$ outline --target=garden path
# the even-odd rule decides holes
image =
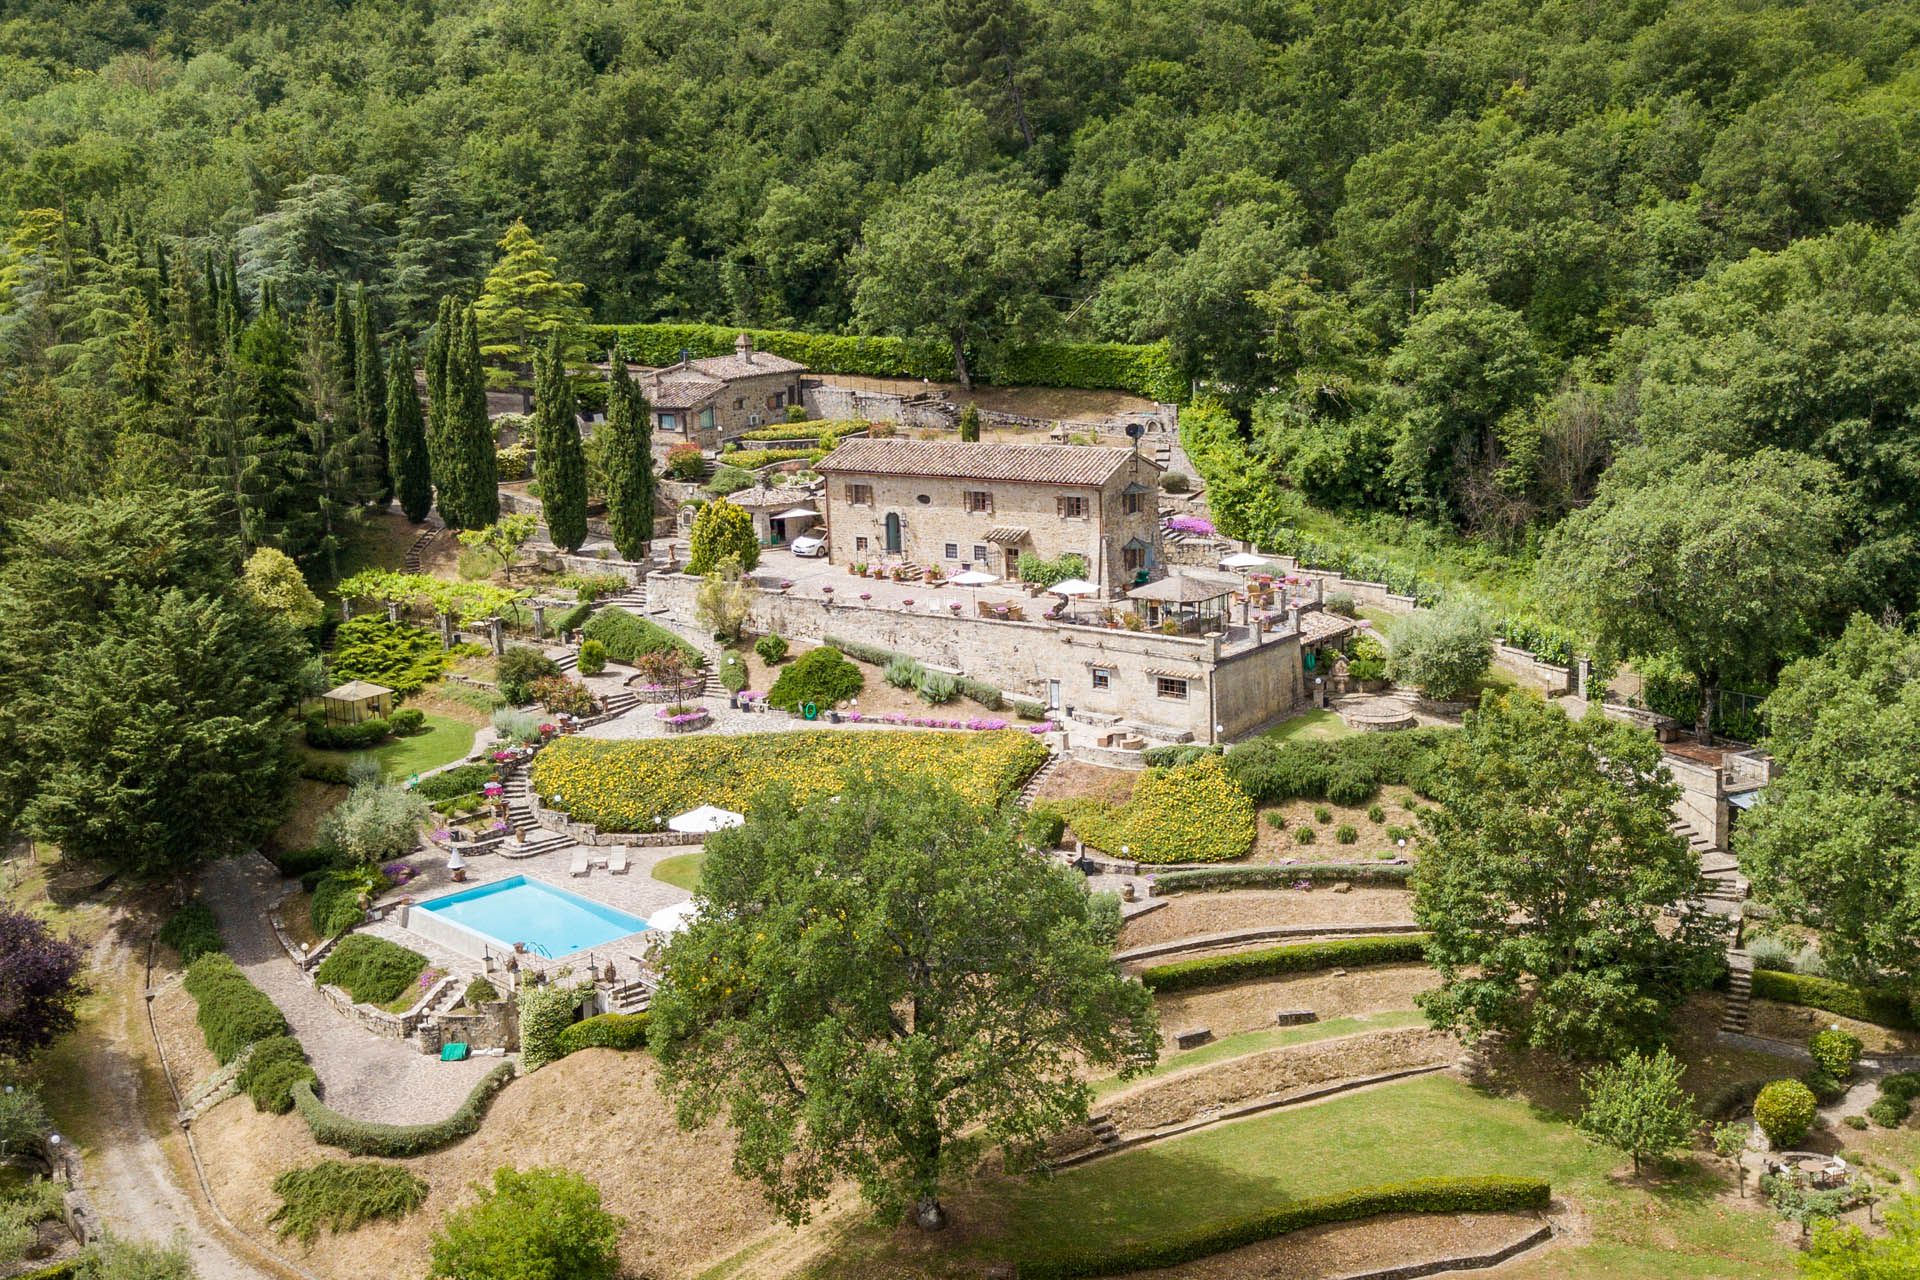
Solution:
[[[306,1051],[320,1079],[327,1104],[344,1114],[367,1121],[402,1124],[436,1121],[449,1116],[498,1060],[484,1057],[450,1064],[418,1051],[411,1042],[378,1038],[356,1021],[336,1010],[281,949],[267,915],[285,887],[273,865],[256,853],[208,864],[202,876],[202,896],[217,916],[230,955],[252,982],[277,1003]]]

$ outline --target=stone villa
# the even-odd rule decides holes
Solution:
[[[651,409],[657,442],[667,445],[689,440],[709,451],[753,428],[785,421],[788,407],[802,403],[800,379],[807,366],[777,355],[755,351],[751,338],[745,332],[737,336],[733,355],[707,358],[684,358],[677,364],[639,374],[639,386]]]
[[[1075,552],[1086,559],[1086,577],[1110,597],[1156,576],[1161,558],[1157,504],[1160,467],[1131,448],[1061,445],[1013,445],[861,438],[844,441],[817,466],[827,483],[823,510],[832,564],[905,563],[939,567],[946,575],[980,569],[1008,580],[1018,579],[1018,559],[1024,552],[1050,560]]]

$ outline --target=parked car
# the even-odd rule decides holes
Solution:
[[[790,549],[794,555],[805,558],[815,558],[824,557],[827,553],[827,544],[825,538],[812,535],[804,535],[791,540]]]

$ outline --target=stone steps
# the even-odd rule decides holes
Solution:
[[[1750,958],[1740,953],[1729,953],[1729,979],[1720,1031],[1737,1034],[1746,1033],[1750,1020],[1750,1008],[1753,966]]]
[[[437,538],[441,530],[439,526],[429,526],[421,531],[409,545],[403,557],[403,568],[406,573],[419,573],[423,566],[425,553]]]
[[[1060,753],[1055,752],[1049,754],[1048,758],[1030,777],[1020,791],[1017,802],[1022,809],[1029,808],[1048,775],[1053,771],[1062,758]]]
[[[1108,1114],[1103,1113],[1089,1118],[1089,1128],[1095,1139],[1104,1147],[1110,1147],[1119,1143],[1120,1133]]]
[[[620,690],[607,695],[604,700],[605,713],[610,716],[622,714],[638,705],[637,695],[625,690]]]

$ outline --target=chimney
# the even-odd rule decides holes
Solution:
[[[752,362],[754,350],[752,340],[747,333],[741,332],[736,336],[735,347],[736,355],[750,363]]]
[[[1289,607],[1287,612],[1289,628],[1297,635],[1301,632],[1301,607],[1296,604]]]

